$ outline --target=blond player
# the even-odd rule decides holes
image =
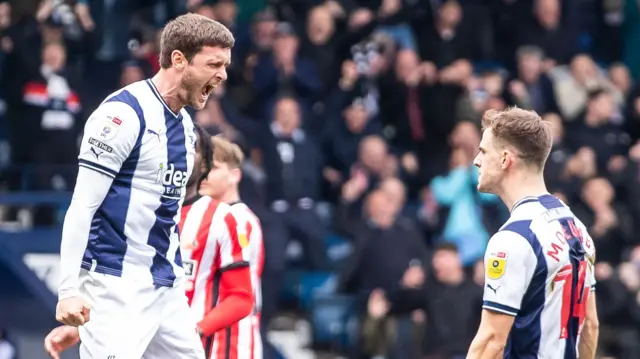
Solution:
[[[206,179],[201,183],[200,194],[228,204],[241,229],[247,237],[240,237],[240,244],[250,269],[252,291],[255,299],[252,308],[252,313],[226,329],[224,333],[217,333],[212,341],[209,358],[222,359],[262,359],[262,343],[259,328],[261,300],[260,280],[264,263],[262,230],[260,223],[255,215],[245,204],[240,201],[238,186],[242,175],[240,167],[244,159],[243,153],[238,146],[223,138],[216,136],[212,138],[213,156],[213,165]],[[184,231],[188,231],[190,226],[189,219],[190,213],[187,218]],[[197,208],[195,206],[192,210],[195,217]]]
[[[552,141],[549,128],[535,112],[512,108],[502,111],[488,111],[482,119],[483,133],[478,154],[473,163],[479,168],[478,191],[498,194],[510,211],[510,217],[500,230],[491,238],[485,256],[485,286],[481,324],[468,352],[467,359],[521,358],[544,359],[594,359],[598,334],[598,323],[594,289],[595,281],[593,265],[595,256],[594,244],[585,227],[565,204],[547,192],[543,177],[544,165],[551,149]]]

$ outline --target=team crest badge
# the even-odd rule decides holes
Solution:
[[[490,279],[498,279],[502,277],[506,269],[506,261],[507,257],[505,252],[498,252],[488,257],[486,272],[487,277]]]

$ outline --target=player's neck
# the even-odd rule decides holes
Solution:
[[[523,198],[528,197],[537,197],[548,193],[543,177],[541,175],[529,176],[526,175],[519,178],[514,178],[512,182],[504,184],[503,189],[499,195],[504,203],[510,211],[512,210],[514,205]]]
[[[184,107],[184,103],[180,99],[179,93],[180,87],[180,82],[178,76],[169,69],[161,69],[151,80],[162,98],[173,113],[177,113]]]
[[[240,201],[240,197],[237,189],[233,189],[228,191],[221,197],[221,201],[228,204],[232,204]]]

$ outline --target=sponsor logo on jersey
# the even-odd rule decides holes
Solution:
[[[160,183],[164,186],[163,193],[164,196],[172,198],[181,198],[182,196],[183,190],[186,186],[188,179],[187,172],[176,169],[174,164],[172,162],[166,166],[164,164],[160,164],[156,179],[156,183]]]
[[[486,274],[489,279],[498,279],[503,276],[506,269],[506,263],[507,257],[505,252],[499,252],[488,257],[486,268]]]
[[[113,150],[112,147],[92,137],[90,137],[88,141],[89,144],[105,152],[112,153]]]

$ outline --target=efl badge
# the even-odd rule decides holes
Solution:
[[[98,140],[107,141],[108,141],[114,138],[118,131],[118,125],[116,125],[110,121],[105,121],[101,127],[100,126],[96,134]]]
[[[248,239],[245,233],[239,233],[238,236],[239,245],[244,249],[245,248],[248,246]]]
[[[502,252],[498,252],[488,257],[486,272],[488,278],[493,279],[498,279],[503,276],[506,268],[506,253]]]

